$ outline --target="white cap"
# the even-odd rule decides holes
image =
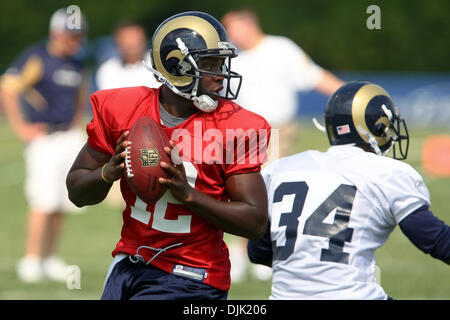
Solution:
[[[75,5],[71,5],[70,7],[58,9],[56,12],[54,12],[50,19],[49,30],[52,31],[64,31],[76,33],[85,33],[87,26],[86,20],[79,7]]]

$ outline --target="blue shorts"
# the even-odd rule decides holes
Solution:
[[[134,264],[127,256],[114,266],[107,279],[101,299],[104,300],[201,300],[226,300],[229,292],[217,289],[199,281],[168,273],[151,265],[146,265],[140,262]]]

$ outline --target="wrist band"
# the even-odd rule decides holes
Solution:
[[[101,172],[101,174],[102,180],[110,184],[113,183],[111,182],[105,178],[104,173],[104,169],[107,164],[106,162],[102,167]]]

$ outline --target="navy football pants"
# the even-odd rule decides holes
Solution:
[[[228,292],[217,289],[201,282],[167,273],[151,265],[145,265],[142,263],[134,263],[127,257],[116,264],[112,270],[106,282],[103,294],[101,300],[127,300],[131,299],[148,300],[180,300],[184,299],[195,300],[226,300]]]

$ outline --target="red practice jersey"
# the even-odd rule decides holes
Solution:
[[[223,232],[207,223],[174,198],[169,189],[156,203],[146,204],[133,193],[126,181],[125,176],[121,178],[121,191],[126,204],[123,214],[123,223],[121,238],[113,252],[113,257],[118,253],[134,255],[140,246],[147,246],[155,249],[141,248],[138,253],[148,262],[159,252],[156,250],[174,246],[160,253],[152,260],[151,264],[171,274],[175,269],[204,270],[202,281],[221,290],[228,290],[230,285],[230,266],[228,249],[223,239]],[[182,155],[188,181],[196,189],[220,201],[228,201],[229,197],[225,188],[226,178],[233,175],[260,171],[270,134],[270,127],[264,118],[249,111],[228,100],[219,100],[219,107],[212,113],[197,112],[177,126],[169,128],[162,125],[166,133],[178,146]],[[99,91],[91,95],[93,118],[87,126],[88,140],[89,146],[98,152],[113,154],[117,140],[124,131],[129,130],[140,117],[149,116],[160,124],[159,101],[159,89],[143,87],[132,87]]]

